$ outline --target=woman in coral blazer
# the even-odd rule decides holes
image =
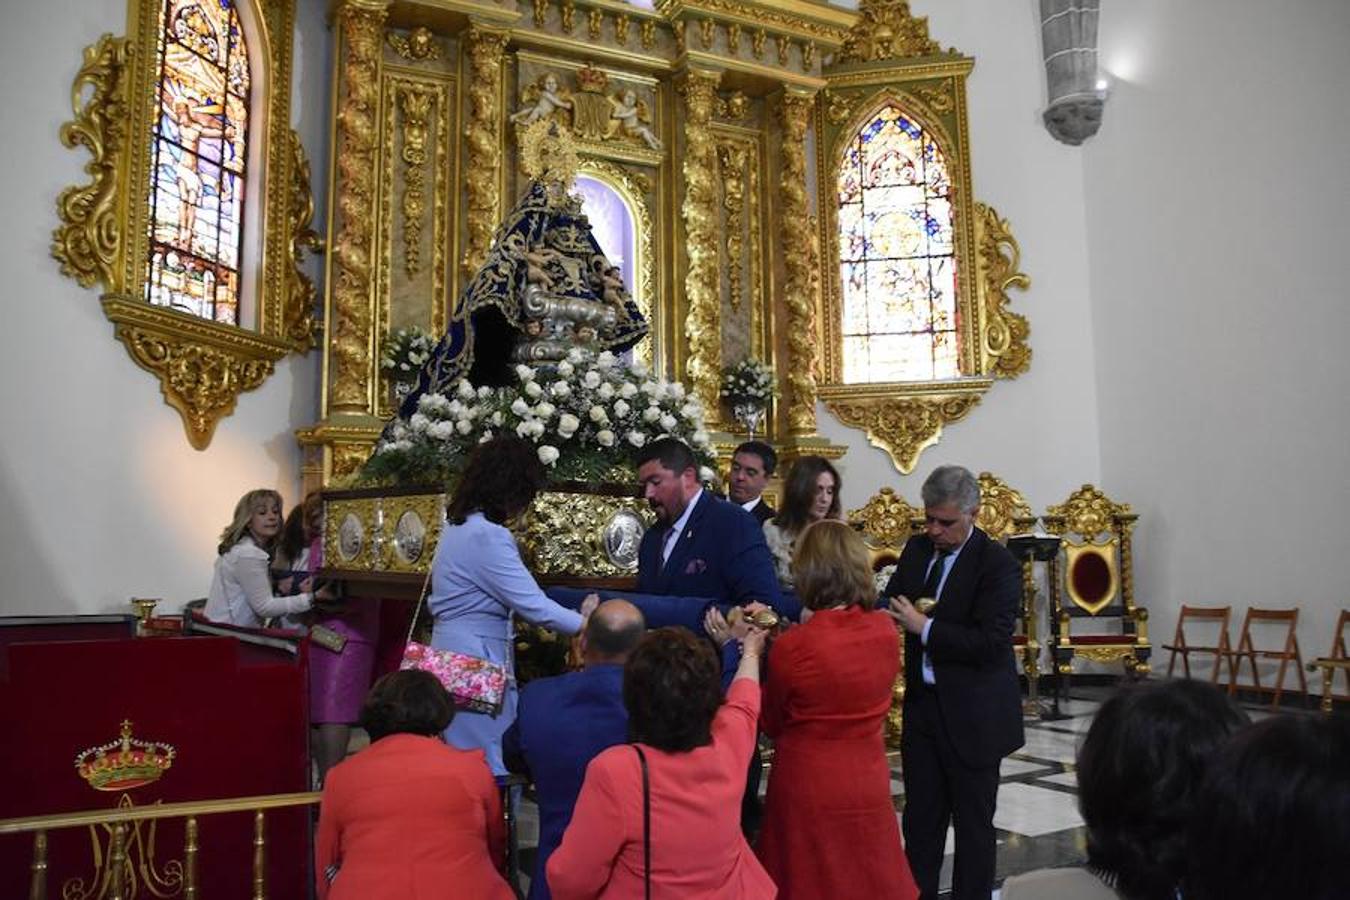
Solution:
[[[883,744],[883,726],[899,664],[900,643],[894,624],[885,613],[870,611],[876,590],[862,539],[845,523],[826,520],[808,526],[798,540],[793,565],[796,587],[805,611],[802,623],[776,640],[769,655],[761,725],[776,744],[758,853],[783,898],[799,900],[853,896],[879,900],[913,900],[919,895],[904,852],[890,792],[890,775]]]
[[[514,900],[515,896],[495,864],[504,858],[505,834],[499,791],[481,750],[461,751],[443,744],[440,734],[454,714],[449,696],[434,677],[425,672],[412,670],[390,673],[375,683],[360,719],[373,740],[370,747],[331,769],[324,786],[316,848],[317,893],[320,900],[415,900],[456,897]]]
[[[708,644],[682,628],[661,628],[650,632],[626,663],[624,693],[631,732],[639,743],[610,747],[590,762],[571,822],[545,870],[554,900],[589,898],[644,898],[645,861],[642,769],[635,745],[646,755],[650,788],[650,876],[653,898],[767,900],[775,895],[774,885],[748,846],[740,828],[741,797],[745,789],[745,774],[755,742],[759,700],[758,668],[765,632],[753,629],[745,638],[743,657],[723,705],[720,687],[720,663]]]

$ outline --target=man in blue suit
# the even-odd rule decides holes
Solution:
[[[530,900],[550,900],[544,869],[550,855],[557,847],[569,822],[590,761],[607,747],[627,741],[627,715],[622,695],[624,661],[643,636],[645,623],[641,612],[627,600],[613,599],[600,604],[591,615],[582,634],[583,670],[532,681],[520,692],[517,718],[504,737],[503,748],[506,761],[511,770],[528,772],[535,785],[539,811],[539,843],[529,894]]]
[[[697,461],[688,447],[674,438],[663,438],[648,445],[638,457],[638,477],[645,499],[657,515],[657,522],[645,532],[639,551],[639,593],[711,599],[723,604],[740,605],[758,601],[781,611],[782,605],[774,566],[761,529],[751,513],[704,490],[699,482]]]

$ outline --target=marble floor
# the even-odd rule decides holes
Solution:
[[[1025,721],[1026,745],[1003,761],[995,822],[998,844],[996,881],[1000,884],[1009,876],[1044,867],[1078,864],[1085,859],[1085,830],[1078,811],[1074,761],[1077,745],[1101,702],[1113,688],[1092,686],[1073,689],[1060,704],[1061,718],[1054,720],[1029,715]],[[522,890],[528,889],[528,876],[533,868],[538,825],[536,809],[528,794],[520,806],[518,820]],[[892,790],[897,816],[904,805],[904,791],[897,753],[892,758]],[[944,893],[950,889],[953,835],[949,832],[941,882]],[[1269,708],[1243,703],[1253,720],[1266,715]]]

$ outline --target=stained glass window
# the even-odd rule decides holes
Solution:
[[[838,214],[842,320],[842,368],[844,383],[939,380],[959,377],[956,266],[948,164],[936,141],[898,107],[888,104],[860,129],[847,148],[838,173]]]
[[[157,56],[160,112],[153,132],[150,242],[146,300],[222,323],[239,324],[239,282],[249,94],[249,70],[247,49],[233,0],[162,0]]]

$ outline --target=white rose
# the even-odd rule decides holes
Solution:
[[[686,392],[682,383],[678,382],[674,382],[670,384],[670,394],[677,400],[684,398]]]
[[[431,424],[429,418],[425,415],[419,412],[414,414],[410,420],[411,429],[415,432],[421,433],[426,431]]]
[[[540,418],[546,420],[552,418],[556,411],[556,407],[550,403],[545,401],[539,403],[534,409],[534,414]]]
[[[569,413],[564,413],[560,416],[557,430],[560,436],[564,438],[569,438],[576,432],[580,425],[580,421],[576,416]]]
[[[701,447],[705,447],[709,445],[710,441],[709,434],[705,431],[700,429],[695,431],[691,436],[691,440],[695,446]]]
[[[661,417],[661,412],[658,406],[649,406],[644,410],[642,418],[646,423],[656,423]]]
[[[680,414],[686,419],[693,420],[701,417],[702,413],[701,405],[694,400],[683,405],[680,410]]]
[[[542,395],[543,390],[539,384],[533,381],[527,381],[524,386],[524,393],[532,399],[537,399]]]
[[[631,409],[630,405],[622,399],[615,401],[613,408],[615,416],[621,418],[627,416]]]
[[[626,382],[619,388],[619,395],[625,399],[632,399],[638,392],[638,387],[630,382]]]
[[[468,419],[460,419],[455,426],[456,429],[460,435],[469,435],[473,429],[473,425]]]
[[[645,378],[649,373],[649,369],[646,364],[636,360],[630,368],[631,371],[634,376],[640,378]]]
[[[601,400],[608,401],[613,398],[615,391],[612,385],[608,382],[600,384],[597,394]]]
[[[450,401],[445,408],[445,412],[455,418],[459,418],[464,408],[464,406],[458,398]]]
[[[702,483],[712,483],[715,479],[715,474],[712,469],[706,466],[699,467],[699,478]]]
[[[565,360],[575,365],[584,361],[584,355],[580,349],[576,347],[572,347],[568,352]]]
[[[585,373],[583,380],[585,387],[592,390],[598,388],[602,380],[598,372],[592,370]]]
[[[533,380],[535,376],[534,370],[529,366],[522,364],[515,365],[515,371],[520,381],[524,382],[528,382]]]
[[[630,444],[635,447],[642,447],[646,442],[647,438],[644,433],[636,431],[630,431],[626,436],[626,438]]]
[[[608,420],[608,416],[606,411],[602,406],[594,405],[590,407],[588,414],[590,419],[597,424],[605,424]]]
[[[459,397],[464,400],[471,400],[475,397],[476,393],[473,386],[466,380],[460,380],[456,389]]]
[[[492,389],[487,386],[482,386],[477,389],[477,395],[480,400],[485,400],[491,397],[492,393]]]
[[[495,411],[490,418],[491,423],[493,426],[500,427],[504,421],[504,417],[501,411]]]
[[[518,437],[525,438],[530,437],[531,429],[529,420],[522,420],[516,425],[515,430]]]
[[[439,440],[445,440],[451,437],[454,432],[454,423],[447,421],[442,421],[432,424],[428,430],[428,434],[433,438]]]
[[[561,398],[568,397],[571,393],[571,387],[566,381],[557,381],[551,386],[550,390],[553,396]]]
[[[556,368],[558,375],[567,378],[571,377],[574,373],[574,368],[572,364],[566,360],[563,360],[558,363]]]
[[[610,429],[603,429],[596,433],[596,440],[602,447],[612,447],[615,441],[615,435]]]
[[[493,433],[490,429],[484,431],[480,437],[478,443],[480,444],[485,443],[492,439]]]
[[[546,465],[552,465],[558,460],[560,453],[558,449],[554,446],[545,444],[538,447],[537,451],[539,460]]]
[[[613,367],[616,362],[616,356],[610,351],[606,350],[601,352],[597,357],[596,364],[599,368],[606,369]]]
[[[641,384],[641,390],[649,396],[655,396],[660,394],[660,387],[655,381],[647,380]]]
[[[525,416],[531,408],[524,398],[518,396],[512,403],[510,408],[513,413],[518,416]]]
[[[660,416],[660,423],[662,428],[669,432],[674,430],[677,424],[677,419],[673,416],[667,413]]]

